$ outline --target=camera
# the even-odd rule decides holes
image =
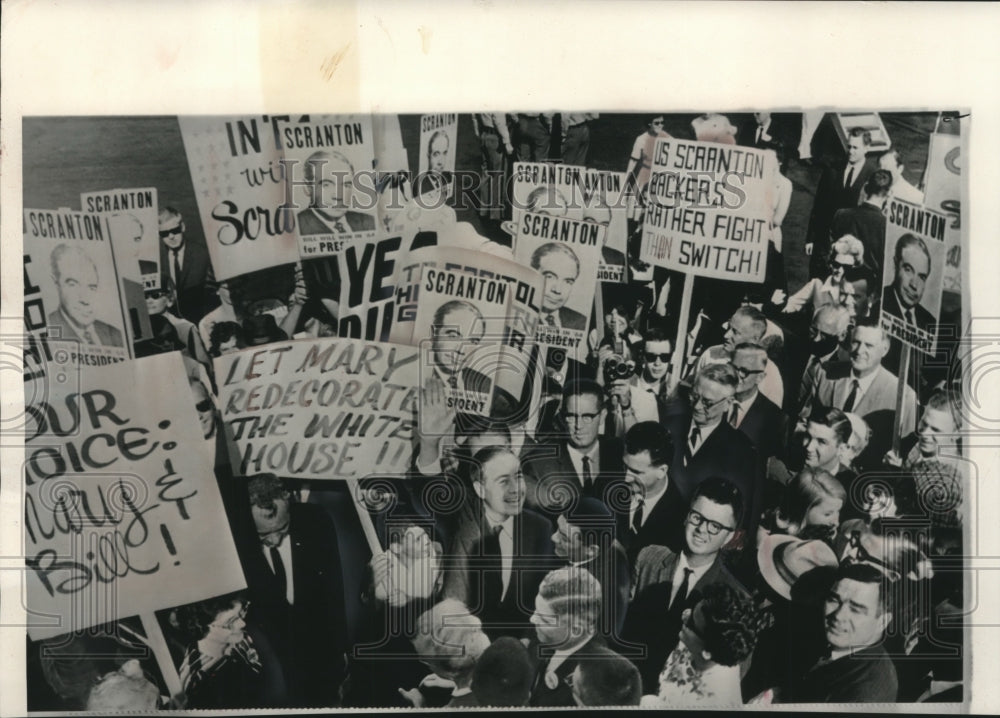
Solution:
[[[605,385],[609,385],[615,381],[628,379],[636,373],[636,364],[632,359],[627,359],[620,355],[612,355],[605,360],[602,367]]]

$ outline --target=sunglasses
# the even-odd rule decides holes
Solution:
[[[164,239],[174,235],[180,234],[184,232],[183,224],[176,227],[169,229],[159,231],[159,238]]]
[[[708,410],[713,408],[728,399],[730,397],[725,397],[712,401],[702,396],[696,392],[693,391],[689,394],[692,407],[696,407],[700,404],[704,409]]]
[[[669,362],[671,355],[670,353],[662,353],[644,352],[644,357],[646,362],[651,363],[659,359],[659,361],[665,363]]]
[[[212,403],[210,399],[206,399],[199,402],[195,405],[196,410],[203,413],[212,410]]]
[[[901,577],[901,573],[891,567],[884,561],[871,555],[864,547],[861,542],[861,532],[856,530],[851,532],[849,539],[849,546],[855,550],[855,555],[846,557],[841,563],[853,563],[870,565],[878,570],[892,583],[899,581]]]
[[[148,290],[144,293],[147,299],[158,299],[163,297],[168,296],[169,293],[165,290],[159,289],[161,290]]]

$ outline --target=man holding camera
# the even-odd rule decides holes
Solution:
[[[658,327],[651,327],[645,334],[640,355],[642,360],[638,366],[614,354],[609,346],[599,349],[599,359],[602,370],[600,376],[604,381],[613,404],[621,408],[623,420],[622,431],[626,431],[639,422],[664,420],[666,407],[673,390],[669,376],[671,353],[671,342],[665,331]]]

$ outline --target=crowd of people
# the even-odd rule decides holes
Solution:
[[[669,116],[651,115],[620,167],[633,191],[620,253],[627,266],[621,281],[601,287],[603,314],[590,323],[587,347],[575,356],[549,350],[537,409],[530,423],[507,405],[487,416],[462,415],[447,407],[440,390],[462,365],[440,366],[421,387],[414,455],[406,476],[367,477],[354,497],[341,482],[301,481],[265,473],[242,477],[231,465],[212,358],[260,344],[301,337],[336,336],[337,303],[316,298],[316,269],[305,268],[265,298],[240,277],[218,282],[201,239],[190,236],[177,209],[160,209],[163,282],[145,296],[155,336],[136,353],[181,352],[201,423],[246,580],[246,590],[159,612],[159,618],[183,691],[172,696],[154,660],[141,657],[141,629],[132,621],[38,643],[28,642],[29,706],[40,709],[319,707],[632,706],[730,708],[748,704],[962,701],[963,631],[943,619],[963,613],[963,579],[949,558],[962,552],[967,473],[961,455],[962,410],[956,375],[948,362],[913,359],[901,378],[901,346],[880,323],[887,197],[920,201],[920,191],[904,179],[898,150],[875,156],[866,130],[848,132],[845,145],[813,159],[816,116],[759,112],[739,128],[718,114],[695,119],[687,138],[773,149],[780,166],[769,238],[767,276],[762,285],[697,279],[688,326],[679,326],[681,275],[638,259],[654,147]],[[474,234],[461,227],[462,245],[506,257],[502,225],[512,214],[502,175],[513,160],[587,165],[591,138],[606,114],[474,115],[484,175]],[[804,209],[806,281],[791,282],[785,269],[791,166],[822,171],[811,208]],[[437,232],[441,243],[463,214],[407,206],[382,226],[411,226],[420,242]],[[914,242],[895,253],[898,277],[919,265]],[[372,552],[360,526],[370,520],[382,547]],[[901,278],[897,298],[918,305]],[[687,334],[685,352],[674,351],[679,332]],[[382,188],[404,185],[397,175]]]

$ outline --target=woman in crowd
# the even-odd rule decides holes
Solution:
[[[247,625],[246,616],[249,604],[242,591],[217,597],[175,609],[169,620],[188,643],[178,672],[187,698],[186,709],[212,709],[286,705],[284,676],[263,634]]]
[[[822,469],[807,466],[784,488],[778,507],[765,513],[758,530],[758,545],[768,534],[787,534],[801,538],[820,539],[832,541],[840,520],[840,513],[847,495],[843,485],[830,473]]]
[[[742,704],[740,688],[740,664],[752,654],[756,643],[756,622],[755,609],[751,599],[725,584],[713,584],[706,588],[704,596],[695,606],[684,610],[679,644],[670,655],[661,674],[658,696],[645,696],[641,705],[661,707],[689,706],[701,708],[731,708]]]
[[[814,278],[810,280],[797,292],[789,297],[782,311],[786,313],[794,313],[810,306],[813,311],[826,304],[845,304],[848,294],[854,293],[847,288],[851,285],[848,274],[862,265],[864,254],[864,246],[860,240],[851,235],[845,235],[832,244],[829,257],[830,274],[824,279]]]

